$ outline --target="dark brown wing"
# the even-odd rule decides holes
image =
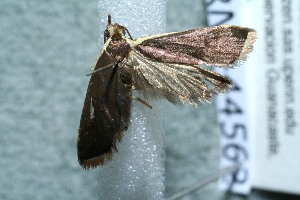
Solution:
[[[149,59],[161,62],[194,65],[206,65],[222,67],[229,67],[238,64],[239,61],[246,59],[247,54],[252,50],[256,37],[256,32],[252,29],[229,25],[223,25],[214,27],[202,28],[181,32],[150,36],[138,39],[133,43],[135,44],[134,49],[145,57]]]
[[[129,125],[130,121],[131,97],[131,87],[127,87],[120,78],[122,73],[121,69],[116,65],[100,72],[94,73],[91,77],[88,88],[81,117],[79,130],[78,131],[78,141],[77,145],[78,149],[78,159],[80,164],[85,168],[95,167],[103,164],[111,158],[114,151],[117,151],[116,145],[117,141],[121,139],[122,132],[126,130]],[[102,67],[111,65],[114,62],[109,54],[104,50],[98,60],[94,70],[96,70]]]

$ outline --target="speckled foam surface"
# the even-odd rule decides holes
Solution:
[[[152,103],[156,108],[150,111],[142,105],[134,105],[132,111],[132,122],[131,126],[127,132],[125,132],[122,142],[118,146],[119,152],[114,156],[112,161],[103,166],[101,170],[98,178],[100,181],[100,199],[163,199],[164,191],[164,179],[163,140],[162,135],[163,131],[156,113],[160,106]]]
[[[101,169],[99,178],[100,182],[100,199],[163,199],[164,191],[164,162],[163,133],[162,124],[157,114],[160,108],[159,103],[149,102],[154,108],[151,110],[138,102],[134,101],[132,111],[131,127],[125,132],[122,141],[118,145],[119,152],[115,154],[112,161],[108,163]],[[108,0],[100,0],[99,7],[99,11],[101,22],[100,27],[105,27],[108,12],[112,17],[112,23],[116,22],[126,27],[133,38],[137,38],[141,36],[146,35],[163,32],[165,28],[165,1],[157,0],[124,0],[120,1]]]

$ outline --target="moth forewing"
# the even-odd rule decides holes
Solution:
[[[238,64],[239,60],[246,59],[248,53],[252,50],[256,37],[256,33],[253,29],[230,25],[224,25],[212,27],[195,29],[182,32],[175,32],[167,34],[160,34],[141,38],[134,41],[134,50],[142,54],[149,59],[161,62],[182,64],[191,65],[207,65],[221,67],[231,67]]]
[[[127,67],[121,66],[120,60],[123,60],[128,53],[129,47],[125,40],[120,39],[114,41],[110,38],[106,42],[104,47],[93,70],[97,70],[106,67],[106,69],[92,74],[87,91],[78,132],[78,141],[77,145],[78,151],[78,159],[80,164],[87,169],[102,165],[112,158],[112,154],[117,151],[117,141],[120,141],[122,134],[128,127],[130,123],[131,95],[131,83],[132,81],[130,71]]]

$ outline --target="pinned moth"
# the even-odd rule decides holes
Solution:
[[[245,60],[249,52],[251,52],[256,38],[256,33],[253,29],[230,25],[226,25],[195,29],[182,32],[177,32],[147,36],[133,40],[127,28],[116,23],[112,25],[110,14],[104,36],[104,46],[95,65],[92,69],[79,127],[78,134],[78,159],[83,168],[87,169],[96,167],[104,164],[112,158],[113,153],[117,151],[117,142],[121,141],[123,132],[127,130],[130,124],[132,100],[136,100],[151,108],[145,99],[165,99],[174,104],[181,103],[187,103],[198,106],[202,102],[208,101],[216,94],[226,92],[232,85],[231,80],[202,66],[213,66],[226,68],[238,65],[240,61]],[[142,98],[132,96],[132,90],[138,91]]]

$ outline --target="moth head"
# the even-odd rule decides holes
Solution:
[[[123,26],[120,25],[116,23],[114,24],[108,24],[107,28],[106,29],[105,33],[107,37],[107,39],[110,38],[112,38],[112,40],[117,40],[121,39],[125,37],[125,32]]]
[[[116,23],[114,24],[111,23],[111,17],[112,16],[108,15],[108,21],[106,29],[104,33],[104,41],[106,42],[107,39],[111,38],[113,40],[119,40],[125,37],[126,31],[130,37],[131,39],[131,37],[126,27],[120,25]]]

